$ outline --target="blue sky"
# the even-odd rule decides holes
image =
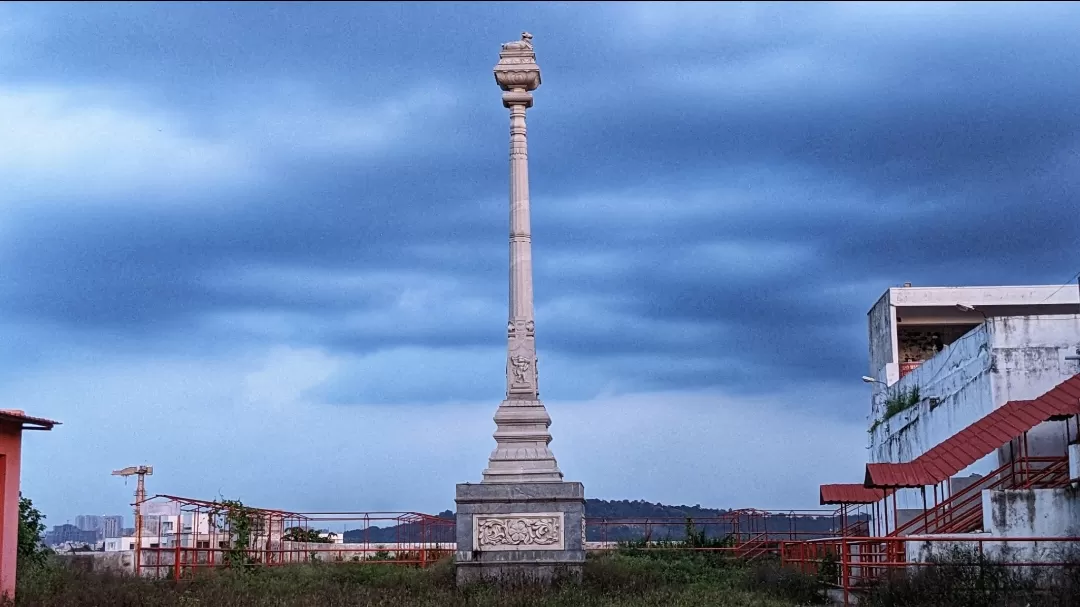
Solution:
[[[452,506],[454,483],[478,480],[494,442],[491,416],[502,396],[505,343],[508,119],[491,72],[500,44],[532,31],[544,82],[528,115],[541,390],[553,417],[553,450],[568,479],[584,481],[588,495],[728,507],[813,507],[818,483],[858,481],[866,455],[866,312],[883,290],[897,284],[1061,283],[1076,271],[1080,75],[1076,4],[994,3],[681,4],[9,3],[0,6],[0,223],[0,405],[64,421],[55,432],[26,437],[23,488],[57,524],[84,512],[126,512],[133,486],[108,475],[115,467],[153,463],[150,491],[298,510],[441,510]]]

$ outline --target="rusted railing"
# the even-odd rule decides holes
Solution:
[[[957,536],[917,537],[838,538],[800,542],[784,542],[780,550],[782,565],[816,577],[829,585],[842,590],[845,605],[852,604],[852,595],[882,582],[895,570],[914,571],[920,568],[943,566],[978,566],[979,562],[1012,568],[1053,568],[1076,567],[1078,562],[1073,559],[1080,537],[996,538],[984,536]],[[980,560],[973,563],[949,560],[950,553],[957,548]]]
[[[1049,488],[1065,486],[1068,482],[1068,457],[1027,457],[1008,462],[976,482],[956,492],[948,498],[928,509],[888,534],[892,536],[899,536],[929,533],[966,533],[976,530],[982,523],[982,491],[987,490],[1025,488]]]
[[[424,567],[453,552],[454,520],[413,512],[349,512],[293,513],[171,496],[156,496],[143,502],[150,524],[133,538],[135,574],[179,579],[191,576],[196,570],[219,567],[247,567],[276,566],[313,562],[338,563],[385,563]]]

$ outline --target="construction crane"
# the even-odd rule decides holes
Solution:
[[[141,548],[141,540],[143,526],[142,515],[142,505],[146,498],[145,485],[145,476],[153,474],[153,466],[140,465],[142,466],[132,466],[119,470],[112,471],[112,475],[124,477],[137,476],[137,485],[135,493],[134,513],[135,517],[136,542],[137,548]]]

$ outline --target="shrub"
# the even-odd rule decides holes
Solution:
[[[776,559],[765,559],[757,562],[745,572],[744,587],[750,590],[793,601],[800,605],[818,604],[824,602],[823,595],[823,584],[816,578],[790,568],[782,567]]]
[[[893,572],[870,589],[862,604],[878,607],[1039,607],[1080,607],[1080,561],[1070,554],[1057,561],[1070,564],[1065,567],[1023,567],[1011,566],[973,550],[955,547],[946,554],[927,560],[927,565]]]

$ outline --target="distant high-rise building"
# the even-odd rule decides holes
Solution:
[[[75,526],[79,529],[85,531],[100,531],[103,527],[103,517],[99,515],[79,515],[76,517]]]
[[[68,542],[94,544],[97,540],[98,531],[92,530],[89,531],[80,529],[76,526],[68,524],[54,526],[52,530],[46,533],[44,540],[45,545],[54,546]]]
[[[103,538],[115,538],[122,537],[123,527],[123,517],[119,515],[103,516]]]

